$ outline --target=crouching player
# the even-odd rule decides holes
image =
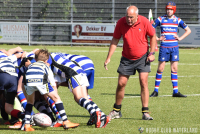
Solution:
[[[48,87],[48,82],[52,84],[52,86],[55,86],[55,82],[53,78],[53,74],[49,67],[46,65],[49,55],[48,51],[46,50],[41,49],[35,56],[35,58],[36,62],[28,66],[28,69],[25,76],[25,88],[27,95],[27,104],[25,110],[25,119],[21,128],[21,130],[28,131],[34,131],[34,129],[30,126],[31,114],[32,109],[34,102],[35,95],[35,91],[39,91],[42,95],[46,95],[50,97],[55,103],[57,109],[63,121],[63,127],[64,129],[75,128],[79,126],[79,124],[77,123],[73,123],[68,120],[65,112],[63,104],[60,98],[56,92]],[[51,89],[51,93],[50,91]]]
[[[25,114],[18,110],[13,108],[14,100],[17,93],[17,76],[18,76],[14,65],[11,59],[7,56],[8,54],[6,50],[1,49],[0,52],[0,90],[1,92],[5,90],[6,90],[6,97],[5,95],[6,100],[5,105],[5,112],[10,115],[16,118],[20,118],[23,119]]]
[[[65,58],[65,55],[61,53],[51,53],[48,63],[51,65],[51,68],[53,72],[55,75],[54,79],[58,82],[63,82],[68,83],[68,87],[73,94],[74,95],[74,99],[80,106],[84,108],[90,113],[91,117],[90,121],[91,120],[95,121],[94,122],[89,124],[95,124],[95,127],[98,128],[105,128],[108,123],[110,120],[110,118],[104,114],[98,106],[92,101],[88,99],[87,94],[87,88],[89,85],[89,83],[86,74],[81,67],[78,66],[73,62]],[[63,80],[58,80],[61,79]]]

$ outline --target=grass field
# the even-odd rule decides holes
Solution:
[[[37,130],[33,132],[28,133],[41,134],[45,133],[52,134],[60,133],[59,134],[67,133],[74,134],[88,134],[93,133],[100,134],[123,134],[156,133],[160,134],[161,133],[200,133],[200,118],[199,114],[200,108],[199,106],[200,94],[199,86],[200,88],[200,49],[180,49],[180,60],[178,69],[179,91],[183,94],[189,95],[187,98],[172,98],[171,96],[173,91],[170,77],[171,75],[169,62],[167,63],[163,74],[163,78],[159,90],[159,97],[149,99],[149,106],[151,114],[154,119],[153,121],[146,121],[142,120],[140,93],[140,89],[138,77],[138,74],[131,76],[126,87],[125,96],[122,105],[122,118],[113,120],[104,128],[96,129],[95,126],[87,126],[86,124],[89,118],[88,112],[74,101],[72,93],[66,88],[60,87],[58,90],[60,96],[64,104],[68,119],[74,122],[80,123],[79,127],[75,129],[70,129],[66,131],[62,128],[47,128],[33,127]],[[116,91],[118,73],[116,71],[118,67],[121,55],[122,48],[117,48],[112,57],[111,62],[108,66],[108,71],[104,70],[103,64],[106,58],[109,47],[85,47],[53,46],[45,46],[51,52],[59,52],[89,56],[93,60],[95,67],[95,80],[94,89],[90,90],[89,93],[95,103],[107,114],[111,111],[115,100],[115,89]],[[151,65],[152,72],[149,75],[149,90],[151,94],[154,89],[155,77],[157,66],[158,52],[156,52],[156,60]],[[5,122],[0,116],[0,134],[9,134],[26,133],[18,130],[11,130],[5,125],[1,125]],[[37,47],[38,48],[44,48],[44,46],[27,46],[23,45],[22,48],[26,51],[30,51]],[[0,48],[8,49],[17,46],[11,45],[0,45]],[[141,132],[137,129],[141,127],[145,130]]]

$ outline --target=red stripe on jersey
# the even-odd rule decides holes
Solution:
[[[178,41],[176,40],[163,40],[166,41]]]
[[[166,23],[161,23],[161,25],[173,25],[178,26],[178,24]]]

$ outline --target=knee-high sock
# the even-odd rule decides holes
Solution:
[[[34,106],[40,113],[43,113],[48,114],[46,108],[41,101],[35,101]]]
[[[20,91],[16,93],[18,94],[17,95],[20,102],[24,110],[25,110],[27,103],[26,97],[25,96],[23,92],[24,91]],[[31,114],[32,115],[35,113],[32,111]]]
[[[64,109],[63,103],[61,100],[60,102],[56,102],[55,105],[63,121],[69,120],[67,118],[67,117],[66,113]]]
[[[102,120],[105,116],[105,115],[93,101],[86,100],[85,98],[81,98],[79,101],[79,105],[85,108],[90,114],[91,115],[95,115],[96,111],[101,111],[101,112],[102,117],[101,115]]]
[[[171,72],[171,78],[173,89],[173,94],[178,93],[178,77],[177,72]]]
[[[31,118],[31,114],[33,105],[28,103],[25,110],[25,124],[30,124]]]
[[[162,72],[158,72],[157,70],[155,81],[155,86],[154,91],[158,92],[159,87],[161,82],[162,76]]]
[[[25,96],[23,92],[24,91],[21,91],[17,92],[17,95],[19,100],[21,104],[24,109],[25,110],[27,103],[26,97]]]
[[[58,120],[62,120],[60,115],[55,105],[55,102],[48,97],[47,100],[49,103],[51,107],[53,112]]]
[[[91,103],[93,107],[95,110],[96,111],[100,111],[101,113],[101,119],[104,119],[106,115],[105,116],[104,112],[102,112],[100,108],[92,101],[91,102]]]

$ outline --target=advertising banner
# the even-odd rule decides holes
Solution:
[[[112,24],[102,25],[97,23],[95,24],[88,23],[86,24],[72,24],[72,42],[79,43],[109,43],[111,42],[114,31],[114,24]]]
[[[0,23],[0,42],[23,42],[21,41],[25,42],[24,41],[28,42],[28,23],[26,24],[18,24],[14,23],[12,24]]]

